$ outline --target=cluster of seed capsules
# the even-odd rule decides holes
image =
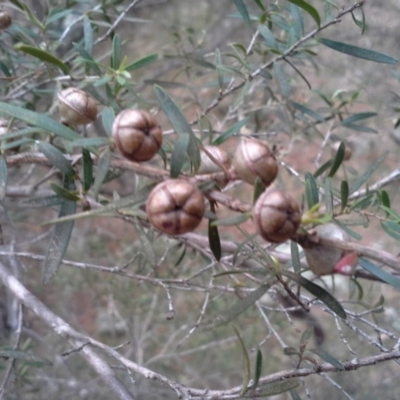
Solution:
[[[171,235],[179,235],[195,230],[202,220],[205,210],[205,199],[203,193],[192,180],[180,178],[165,180],[153,188],[146,202],[146,211],[150,224],[161,232]],[[276,179],[278,172],[278,164],[274,153],[265,142],[252,138],[242,138],[236,149],[232,161],[225,151],[215,146],[204,146],[201,155],[201,164],[198,174],[222,172],[221,165],[227,170],[233,167],[236,176],[245,182],[253,185],[258,177],[266,188]],[[136,162],[144,162],[153,158],[161,147],[163,137],[161,128],[154,117],[145,110],[131,108],[121,111],[115,118],[112,129],[112,137],[117,148],[126,159]],[[296,233],[301,221],[301,213],[299,205],[288,193],[275,189],[267,189],[259,196],[253,208],[253,220],[258,233],[266,240],[273,243],[283,243]],[[95,120],[97,115],[97,104],[87,93],[76,88],[68,88],[59,93],[59,109],[62,122],[67,125],[86,124]]]

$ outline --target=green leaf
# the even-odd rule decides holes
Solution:
[[[15,49],[21,51],[30,55],[44,62],[52,64],[56,66],[62,70],[65,74],[69,75],[70,71],[67,65],[57,58],[48,52],[33,46],[27,45],[22,43],[15,45]]]
[[[184,135],[179,137],[175,144],[171,155],[170,164],[170,178],[177,178],[181,172],[184,165],[187,160],[187,151],[189,144],[190,139],[189,135]]]
[[[372,133],[377,134],[378,132],[378,131],[374,129],[363,125],[360,125],[348,123],[346,124],[341,124],[346,128],[351,129],[357,131],[367,133]]]
[[[182,137],[189,136],[189,143],[187,147],[187,153],[194,171],[197,171],[201,163],[200,152],[197,142],[197,139],[182,112],[171,96],[161,87],[155,84],[154,89],[155,92],[161,107],[167,116],[178,136]]]
[[[288,103],[296,109],[304,114],[311,116],[311,117],[320,122],[324,122],[326,119],[326,118],[318,113],[302,104],[292,101],[288,101]]]
[[[28,199],[21,201],[19,204],[21,208],[43,208],[57,206],[61,204],[64,201],[63,198],[58,195],[49,195],[51,196],[46,196]]]
[[[88,192],[93,182],[93,164],[90,152],[86,149],[83,148],[82,151],[83,174],[83,188],[85,193]]]
[[[357,122],[361,120],[367,119],[379,115],[375,112],[365,112],[361,113],[357,113],[353,114],[347,118],[342,121],[341,122],[342,125],[353,124],[351,123]]]
[[[242,352],[243,360],[243,378],[242,389],[240,393],[242,395],[248,390],[248,386],[250,381],[250,361],[248,353],[240,333],[236,327],[232,323],[232,327],[238,339],[239,344]]]
[[[300,256],[298,247],[297,243],[291,240],[290,243],[291,255],[291,259],[294,271],[297,273],[298,273],[301,271],[301,267]]]
[[[92,54],[93,50],[93,31],[90,20],[87,14],[86,13],[83,17],[84,40],[84,47],[88,54]]]
[[[249,25],[251,25],[250,18],[246,7],[243,1],[241,0],[233,0],[233,1],[241,16],[244,21]]]
[[[376,159],[366,172],[350,185],[350,194],[354,193],[356,191],[363,185],[364,185],[374,172],[378,169],[389,153],[387,150],[386,152],[381,155],[378,159]]]
[[[328,177],[329,178],[325,178],[324,185],[324,189],[325,205],[326,209],[325,214],[330,215],[334,214],[333,213],[333,203],[332,184],[332,179]]]
[[[387,221],[381,222],[382,229],[390,236],[395,239],[395,240],[400,241],[400,226],[398,221],[392,221],[391,220]]]
[[[48,284],[55,275],[69,244],[70,239],[74,224],[74,220],[59,223],[55,226],[47,251],[46,258],[44,264],[42,280],[44,285]],[[59,218],[75,214],[76,210],[76,202],[66,200],[61,203],[58,217]],[[64,188],[68,191],[72,191],[76,190],[75,183],[67,174],[64,179]]]
[[[225,218],[212,221],[212,225],[217,226],[229,226],[238,225],[248,220],[251,216],[249,213],[242,213],[244,214],[232,215]]]
[[[289,80],[280,64],[276,62],[275,61],[273,65],[276,78],[277,78],[280,89],[281,95],[285,98],[289,96],[291,92],[291,87],[289,81]]]
[[[311,5],[305,1],[303,0],[287,0],[291,3],[301,8],[306,12],[313,18],[319,28],[321,21],[318,11]]]
[[[325,171],[329,169],[333,163],[333,159],[331,159],[326,162],[319,168],[318,167],[317,171],[313,174],[314,178],[317,178],[322,175]]]
[[[317,184],[313,176],[313,175],[306,171],[305,176],[305,183],[306,197],[307,205],[309,210],[313,208],[315,205],[319,203],[319,193]]]
[[[300,341],[300,346],[302,353],[304,350],[307,346],[311,338],[314,333],[314,328],[315,327],[311,326],[304,331],[303,332]]]
[[[328,177],[333,177],[340,167],[344,159],[345,153],[345,143],[341,141],[338,149],[333,160],[333,163],[331,168],[328,174]]]
[[[341,184],[341,210],[343,211],[346,207],[348,202],[349,194],[349,186],[347,181],[342,181]]]
[[[74,191],[75,192],[72,192],[54,183],[50,183],[50,186],[53,191],[57,194],[57,196],[62,198],[62,199],[75,202],[80,200],[80,198],[78,194]]]
[[[291,390],[299,386],[299,384],[298,380],[294,379],[288,379],[283,381],[274,383],[270,383],[263,385],[259,387],[259,391],[256,392],[256,396],[259,397],[267,397],[277,395]],[[254,399],[254,395],[253,397],[243,397],[246,399]]]
[[[142,68],[158,60],[158,54],[156,53],[154,53],[139,59],[134,62],[130,64],[125,68],[123,69],[126,71],[131,71]]]
[[[342,363],[330,354],[323,350],[319,349],[309,349],[309,351],[317,355],[323,359],[325,361],[332,365],[336,368],[340,370],[345,370],[345,368]]]
[[[74,48],[80,55],[85,62],[87,66],[91,68],[97,75],[102,76],[102,72],[97,63],[91,55],[80,45],[76,43],[73,43]]]
[[[343,220],[334,219],[333,221],[343,230],[350,236],[357,240],[361,240],[362,238],[362,236],[358,233],[351,229],[346,225],[342,222]]]
[[[258,30],[261,35],[270,48],[274,49],[278,49],[278,45],[274,35],[271,30],[267,27],[263,25],[259,25]]]
[[[66,159],[65,155],[59,150],[48,142],[40,141],[35,141],[36,145],[39,151],[44,154],[51,164],[58,169],[64,174],[74,174],[74,171],[70,161]]]
[[[5,347],[0,348],[0,358],[4,358],[8,359],[9,358],[24,361],[27,365],[35,367],[49,366],[54,365],[50,361],[44,358],[28,353],[24,351],[14,349]]]
[[[253,390],[257,389],[258,385],[262,372],[262,361],[263,361],[262,357],[262,353],[259,348],[258,350],[257,348],[257,353],[255,371],[255,375],[252,387]]]
[[[293,272],[284,270],[285,271],[281,271],[282,275],[283,275],[293,280],[307,290],[321,301],[330,309],[334,312],[341,318],[346,319],[347,317],[346,312],[338,301],[328,292],[326,290],[301,276]]]
[[[362,48],[333,40],[324,38],[316,38],[320,43],[330,48],[339,52],[344,53],[351,56],[363,59],[380,63],[395,64],[399,62],[397,60],[381,53],[371,50]]]
[[[362,18],[361,21],[356,18],[353,12],[351,12],[352,18],[355,23],[361,30],[361,35],[363,35],[364,34],[367,27],[364,10],[363,9],[361,6],[359,9],[361,13]]]
[[[110,150],[108,149],[100,158],[98,162],[97,168],[95,176],[95,180],[93,186],[93,194],[96,200],[97,200],[99,191],[101,186],[103,183],[106,177],[111,163],[111,159],[112,155]]]
[[[214,225],[212,225],[212,221],[213,220],[209,219],[208,224],[208,238],[211,251],[212,250],[213,254],[217,261],[220,261],[222,252],[221,248],[220,235],[219,237],[218,227]],[[210,201],[210,208],[213,213],[215,213],[215,206],[214,202]]]
[[[102,110],[101,114],[101,118],[103,127],[107,134],[110,139],[112,136],[112,130],[113,122],[115,118],[115,113],[113,108],[111,107],[106,107]]]
[[[390,274],[367,259],[363,258],[360,258],[358,262],[358,263],[361,267],[380,279],[381,280],[386,283],[395,287],[400,288],[400,279]]]
[[[3,202],[6,196],[7,182],[8,172],[7,168],[7,164],[4,156],[0,156],[0,202]]]
[[[32,125],[37,126],[45,130],[63,138],[69,141],[73,140],[80,137],[76,132],[52,119],[42,114],[32,111],[26,109],[21,107],[12,105],[7,103],[0,102],[0,112],[20,120],[22,120]]]
[[[117,71],[119,67],[120,67],[122,58],[122,44],[121,37],[119,34],[115,34],[113,38],[112,51],[111,60],[110,58],[111,68]]]
[[[236,123],[230,128],[219,136],[218,138],[214,140],[212,144],[216,146],[220,145],[228,139],[233,136],[238,132],[239,132],[241,128],[247,124],[248,120],[248,118],[244,118]]]

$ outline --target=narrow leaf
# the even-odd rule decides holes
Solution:
[[[239,121],[226,131],[220,135],[217,139],[214,140],[213,145],[217,146],[224,142],[228,139],[233,136],[238,132],[239,132],[242,127],[245,126],[248,121],[248,118],[245,118]]]
[[[51,164],[58,169],[64,174],[73,174],[74,172],[70,161],[66,159],[65,155],[59,150],[48,142],[40,141],[35,141],[36,145],[39,151],[44,154]]]
[[[262,372],[262,361],[263,361],[262,357],[262,353],[259,348],[257,351],[256,363],[255,370],[255,375],[252,387],[253,390],[257,389],[258,385]]]
[[[400,241],[400,226],[398,222],[396,221],[385,221],[381,223],[382,228],[387,234],[393,238],[398,241]]]
[[[253,204],[255,204],[261,194],[265,191],[266,187],[262,180],[258,175],[254,183],[253,198]]]
[[[10,348],[0,348],[0,358],[9,358],[17,360],[25,361],[27,365],[36,367],[49,366],[54,365],[50,361],[44,358],[23,351]]]
[[[291,255],[291,259],[294,271],[298,274],[301,270],[301,265],[299,251],[297,243],[291,240],[290,243]]]
[[[326,215],[333,215],[333,202],[332,183],[332,179],[329,177],[327,177],[324,182],[324,194],[326,211],[325,212]]]
[[[34,125],[63,138],[69,141],[73,140],[80,137],[76,132],[52,119],[42,114],[32,111],[26,109],[21,107],[2,102],[0,102],[0,112],[8,115],[17,119],[22,120],[32,125]]]
[[[315,205],[319,203],[319,193],[317,184],[313,176],[313,175],[308,172],[306,172],[305,176],[305,180],[306,198],[308,209],[312,209]]]
[[[185,136],[189,136],[189,143],[187,147],[187,153],[194,171],[198,170],[201,161],[200,157],[200,153],[196,138],[189,124],[178,106],[173,99],[162,87],[155,85],[154,90],[155,92],[161,107],[167,116],[177,134],[182,137]]]
[[[124,70],[129,71],[131,71],[142,68],[154,62],[158,59],[158,55],[157,53],[153,53],[138,60],[128,65]]]
[[[320,176],[326,171],[330,168],[333,163],[333,159],[331,159],[326,162],[319,168],[318,167],[317,171],[313,174],[314,178],[318,178]]]
[[[7,164],[4,156],[0,156],[0,199],[1,203],[5,198],[6,196],[7,182],[8,172],[7,168]]]
[[[236,327],[232,323],[232,327],[238,339],[239,344],[242,352],[243,360],[243,380],[241,394],[243,394],[247,391],[250,380],[250,361],[248,353],[240,333]]]
[[[14,49],[21,51],[30,55],[40,60],[54,65],[61,69],[64,73],[69,74],[70,72],[69,67],[56,57],[48,52],[36,47],[24,44],[17,44]]]
[[[326,290],[301,276],[290,271],[284,271],[280,272],[285,276],[293,280],[307,290],[321,301],[330,309],[343,319],[347,318],[346,312],[338,301],[328,292]]]
[[[292,400],[302,400],[299,394],[293,389],[291,390],[289,390],[289,392],[292,398]]]
[[[170,178],[177,178],[181,172],[184,165],[187,160],[187,151],[189,144],[190,139],[189,135],[183,135],[177,138],[179,139],[175,143],[171,156],[170,163]]]
[[[87,14],[86,13],[83,17],[84,40],[84,47],[88,54],[92,54],[93,50],[93,31],[90,20]]]
[[[279,382],[266,384],[259,387],[259,391],[256,392],[258,397],[262,396],[265,397],[277,395],[286,392],[295,388],[299,386],[299,382],[295,379],[289,379]],[[253,397],[246,397],[249,398],[255,398]]]
[[[323,359],[325,361],[332,365],[336,368],[340,370],[345,370],[345,369],[342,363],[330,354],[323,350],[319,349],[309,349],[309,351],[317,355]]]
[[[57,206],[61,204],[64,201],[63,198],[57,195],[53,195],[49,196],[46,196],[28,199],[21,201],[19,204],[21,208],[43,208]]]
[[[301,8],[306,12],[313,18],[319,28],[321,21],[318,11],[310,4],[303,0],[287,0],[291,3]]]
[[[54,276],[63,258],[68,246],[73,228],[74,224],[74,221],[68,221],[57,224],[54,229],[48,248],[43,270],[42,280],[44,285],[48,284]],[[76,202],[66,200],[60,205],[59,217],[69,216],[76,213]],[[69,191],[76,189],[74,181],[67,176],[66,175],[64,185],[65,189]]]
[[[341,122],[342,125],[351,124],[357,122],[361,120],[367,119],[379,115],[375,112],[364,112],[362,113],[357,113],[353,114],[347,118],[342,121]]]
[[[115,34],[113,40],[112,49],[111,64],[111,68],[117,71],[119,67],[120,67],[122,58],[121,59],[122,47],[121,36],[117,34]]]
[[[274,65],[274,70],[276,78],[277,78],[282,96],[285,98],[289,96],[291,92],[291,87],[288,78],[280,64],[276,62],[274,62],[273,67]]]
[[[241,16],[244,21],[249,25],[251,24],[249,15],[246,7],[243,1],[241,0],[233,0],[233,1]]]
[[[341,184],[341,210],[343,211],[346,207],[348,202],[349,194],[349,186],[347,181],[342,181]]]
[[[270,48],[274,49],[278,49],[278,45],[274,35],[270,29],[264,25],[260,25],[258,28],[258,30],[261,35]]]
[[[375,51],[336,41],[329,39],[321,38],[316,39],[322,44],[330,48],[339,52],[344,53],[351,56],[376,62],[380,63],[395,64],[399,62],[397,60],[386,55]]]
[[[328,177],[333,177],[340,167],[344,159],[345,153],[345,143],[341,141],[338,149],[333,160],[333,163],[331,168],[328,174]]]
[[[86,149],[82,149],[82,153],[83,173],[83,187],[85,192],[88,192],[93,182],[93,164],[90,152]]]
[[[366,172],[350,185],[350,194],[354,193],[356,191],[363,185],[364,185],[371,176],[380,166],[387,156],[389,152],[387,151],[381,155],[378,159],[376,159]]]
[[[113,108],[111,107],[106,107],[102,110],[101,114],[101,118],[103,127],[109,137],[113,136],[112,135],[112,128],[113,122],[115,118],[115,113]]]
[[[97,200],[98,194],[99,191],[101,186],[107,175],[111,161],[111,151],[107,150],[100,158],[98,162],[97,168],[95,176],[95,180],[93,186],[93,190],[95,199]]]
[[[213,220],[209,219],[208,224],[208,237],[210,249],[212,250],[213,254],[217,261],[220,261],[222,252],[221,247],[220,237],[219,234],[218,227],[214,225],[212,225],[212,221]],[[214,202],[210,201],[211,211],[215,213],[215,206]]]
[[[74,193],[73,193],[69,190],[54,183],[50,183],[50,186],[53,191],[57,194],[57,196],[62,198],[62,199],[75,202],[80,200],[80,198],[78,194],[74,191]]]
[[[325,121],[325,117],[324,117],[318,113],[302,104],[292,101],[287,102],[294,107],[296,109],[304,114],[311,116],[311,117],[320,122],[324,122]]]

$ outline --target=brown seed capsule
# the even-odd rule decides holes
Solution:
[[[162,143],[162,130],[153,116],[146,111],[137,109],[126,109],[119,113],[113,124],[112,135],[117,147],[124,157],[132,161],[140,162],[150,160],[158,151]]]
[[[277,190],[267,190],[259,197],[253,208],[253,216],[257,231],[267,241],[275,243],[281,243],[285,241],[295,234],[301,222],[301,214],[299,204],[287,193]]]
[[[177,235],[186,233],[194,230],[201,223],[205,208],[203,193],[192,183],[181,179],[169,179],[157,185],[150,194],[146,203],[146,210],[150,223],[156,228],[162,232],[172,235]]]
[[[235,168],[239,177],[244,181],[253,185],[258,175],[267,187],[275,180],[278,172],[278,164],[274,154],[266,143],[256,139],[248,138],[243,138],[236,149],[233,161],[233,165]]]
[[[331,274],[335,272],[347,275],[352,275],[357,265],[357,256],[354,252],[350,253],[334,247],[328,246],[319,242],[319,238],[334,239],[345,241],[350,241],[350,236],[335,224],[331,223],[316,226],[312,233],[299,241],[299,244],[303,247],[305,256],[310,269],[318,276],[322,275]]]
[[[0,9],[0,29],[5,29],[9,27],[11,25],[12,21],[11,15],[6,11],[4,9]]]
[[[85,92],[79,89],[71,87],[62,91],[58,94],[59,104],[59,110],[61,117],[61,122],[66,125],[85,125],[95,121],[96,120],[98,111],[96,101]]]

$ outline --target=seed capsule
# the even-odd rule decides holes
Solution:
[[[274,154],[266,143],[256,139],[248,138],[242,139],[237,148],[233,160],[233,165],[235,168],[239,177],[244,181],[253,185],[258,175],[267,187],[274,181],[278,173],[278,164]]]
[[[6,11],[4,9],[0,9],[0,30],[8,28],[11,25],[12,21],[11,15]]]
[[[85,92],[79,89],[71,87],[62,91],[58,94],[59,104],[59,110],[61,118],[61,122],[66,125],[85,125],[93,122],[96,120],[98,111],[96,101]]]
[[[181,179],[169,179],[157,185],[150,194],[146,203],[146,210],[150,223],[156,228],[162,232],[171,235],[178,235],[193,231],[201,223],[205,208],[203,193],[192,183]]]
[[[283,243],[296,233],[301,221],[301,214],[299,204],[287,193],[277,190],[267,191],[260,196],[254,206],[253,213],[254,222],[258,233],[267,241],[275,243]]]
[[[137,109],[126,109],[119,113],[113,124],[112,135],[117,147],[124,157],[132,161],[141,162],[151,160],[158,151],[162,143],[162,130],[153,116],[146,111]]]

